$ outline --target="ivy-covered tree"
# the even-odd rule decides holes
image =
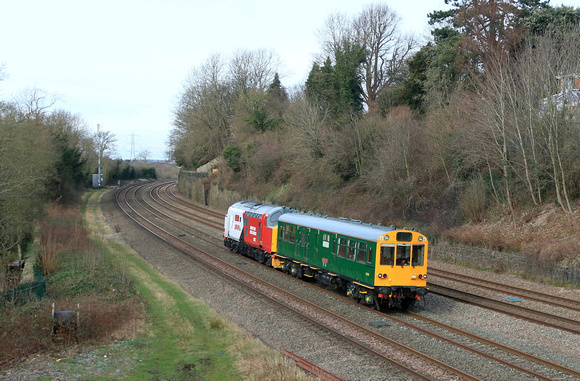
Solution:
[[[78,116],[62,110],[58,110],[45,117],[45,124],[54,143],[58,156],[54,169],[53,175],[47,183],[47,188],[50,199],[58,199],[64,203],[77,201],[85,185],[89,183],[90,179],[89,172],[89,158],[93,150],[93,142],[86,129],[84,121]]]
[[[306,88],[305,92],[308,99],[318,105],[332,116],[336,121],[350,118],[353,115],[361,114],[363,110],[363,92],[361,84],[361,64],[365,58],[363,48],[359,45],[351,43],[345,40],[341,49],[335,50],[334,65],[328,57],[322,67],[315,63],[306,82]]]
[[[319,106],[325,111],[335,115],[338,111],[338,86],[333,66],[330,57],[327,57],[323,65],[321,66],[315,62],[310,72],[305,85],[305,94],[307,99]]]
[[[542,36],[549,30],[553,32],[565,33],[570,27],[580,24],[580,8],[576,8],[564,6],[559,7],[543,6],[526,12],[522,18],[521,22],[523,26],[527,28],[528,33],[532,36]]]
[[[335,52],[335,81],[337,85],[338,95],[338,104],[339,110],[353,114],[358,115],[363,112],[363,89],[361,83],[362,79],[361,70],[361,65],[365,60],[365,51],[362,45],[357,44],[353,44],[348,41],[344,41],[342,49]]]

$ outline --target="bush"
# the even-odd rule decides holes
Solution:
[[[487,199],[486,195],[487,191],[487,187],[485,183],[480,177],[471,181],[463,194],[460,196],[459,207],[464,217],[474,222],[481,222],[484,218],[485,212],[487,208]]]
[[[240,147],[234,144],[228,144],[223,151],[223,155],[229,167],[236,172],[240,172],[242,168],[241,150]]]
[[[105,253],[89,239],[88,233],[82,225],[78,211],[73,211],[54,206],[49,211],[46,218],[39,225],[41,232],[41,250],[39,263],[46,276],[48,295],[44,299],[21,306],[9,306],[0,311],[0,367],[6,367],[17,361],[40,351],[56,349],[61,341],[54,341],[52,315],[52,304],[54,303],[57,311],[66,311],[75,310],[79,315],[80,328],[74,338],[79,342],[98,343],[134,336],[141,327],[143,307],[132,282],[127,278],[122,270],[112,264]]]

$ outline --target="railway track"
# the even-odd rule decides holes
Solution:
[[[416,314],[410,313],[411,318],[421,321],[429,326],[436,326],[461,337],[450,339],[448,334],[435,334],[432,328],[422,328],[392,316],[386,316],[395,323],[401,324],[442,341],[448,342],[462,349],[526,373],[537,379],[554,379],[554,371],[580,378],[580,373],[576,371],[536,357],[514,349],[456,329],[452,327],[444,327],[439,323]],[[153,201],[142,201],[156,218],[169,218],[173,226],[177,226],[179,230],[187,231],[190,235],[195,235],[209,244],[215,245],[224,251],[223,242],[220,236],[222,227],[215,224],[216,220],[223,219],[223,215],[214,211],[205,214],[205,219],[198,214],[206,211],[207,207],[195,208],[175,194],[173,182],[156,185],[149,190],[150,197],[159,205],[153,207]],[[192,222],[206,224],[210,230],[216,230],[215,235],[192,227]],[[477,346],[485,345],[485,349],[475,349],[473,344],[462,344],[465,340],[478,342]],[[472,376],[463,373],[462,378],[468,379]],[[536,365],[519,365],[527,361]],[[531,370],[539,367],[547,368],[539,371]],[[174,212],[178,217],[169,217]],[[318,308],[313,305],[307,308],[313,309]],[[388,341],[388,345],[397,345]],[[497,354],[499,348],[503,354]],[[300,304],[308,305],[302,300]],[[174,207],[176,202],[180,207]],[[194,214],[198,218],[191,218]],[[189,248],[184,251],[194,250]],[[457,375],[458,370],[453,370]],[[518,358],[513,360],[514,355]],[[375,333],[364,333],[370,335]],[[353,302],[347,299],[349,303]]]
[[[575,319],[559,316],[556,311],[544,312],[516,305],[512,303],[474,294],[463,290],[459,287],[451,288],[438,283],[431,276],[441,279],[445,279],[472,287],[476,287],[492,292],[496,295],[508,294],[557,307],[565,310],[580,311],[580,302],[550,294],[542,293],[538,291],[515,287],[492,281],[461,275],[430,267],[429,272],[430,278],[429,283],[430,291],[456,300],[489,309],[523,319],[534,323],[568,331],[573,333],[580,334],[580,315]],[[162,188],[166,195],[183,206],[192,205],[174,193],[175,184],[168,184]],[[208,216],[222,220],[225,214],[205,208],[208,212]],[[218,230],[223,230],[223,224],[205,223],[209,226]],[[192,216],[193,220],[200,221]]]
[[[531,290],[508,285],[485,279],[480,279],[443,270],[429,268],[430,277],[434,276],[439,279],[444,279],[466,285],[473,286],[483,289],[492,291],[498,294],[507,294],[511,296],[518,297],[564,309],[573,311],[580,312],[580,302],[578,301],[562,297],[552,294],[548,294],[535,290]]]
[[[117,202],[122,211],[142,227],[180,252],[189,259],[193,260],[242,287],[246,288],[275,304],[297,315],[302,319],[333,335],[340,340],[368,353],[408,373],[413,377],[419,379],[428,379],[417,369],[438,367],[442,368],[440,372],[453,374],[467,380],[473,380],[478,379],[461,371],[379,334],[303,299],[234,266],[178,238],[146,217],[145,213],[153,211],[155,219],[159,219],[158,209],[153,209],[146,203],[140,204],[137,193],[148,185],[141,185],[132,187],[124,188],[117,194]],[[409,355],[413,360],[412,364],[408,364],[403,359]],[[348,331],[348,335],[343,334],[344,331]]]

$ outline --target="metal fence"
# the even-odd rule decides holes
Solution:
[[[0,308],[9,305],[22,305],[34,301],[42,299],[46,293],[46,280],[41,275],[40,271],[36,270],[36,281],[32,282],[24,283],[15,288],[1,293],[0,296]]]

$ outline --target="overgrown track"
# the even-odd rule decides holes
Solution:
[[[466,351],[511,367],[539,379],[552,379],[556,376],[554,371],[563,373],[580,378],[580,373],[576,371],[477,336],[437,322],[417,314],[410,313],[399,318],[389,315],[379,315],[390,319],[397,324],[402,324],[412,329],[441,341],[450,343]],[[213,211],[200,217],[200,209],[174,195],[172,183],[158,183],[154,186],[149,186],[149,192],[143,191],[144,188],[132,187],[134,203],[141,204],[136,208],[145,208],[142,214],[149,213],[157,219],[169,220],[172,227],[197,237],[205,242],[210,243],[220,250],[224,250],[221,234],[222,227],[215,224],[215,220],[223,220],[223,214]],[[386,341],[387,338],[375,337],[376,333],[363,327],[353,328],[346,328],[346,330],[356,329],[364,335],[372,336],[392,346],[399,345],[392,342]],[[308,302],[301,300],[298,305],[313,310],[320,308]],[[144,194],[149,193],[151,199],[146,202],[136,200],[142,196],[134,196],[139,193]],[[193,228],[194,224],[205,224],[213,233],[208,233],[201,229]],[[160,234],[167,243],[178,239],[174,236],[169,237],[164,234]],[[199,250],[192,247],[180,248],[185,254]],[[414,319],[422,322],[421,324],[408,322],[406,316],[410,316]],[[141,221],[149,231],[154,230],[148,223]],[[264,283],[264,287],[275,290],[276,286]],[[175,241],[174,247],[181,247],[184,243]],[[465,373],[460,376],[467,379],[474,378]],[[447,370],[459,374],[459,371],[452,368]],[[253,275],[247,274],[251,278],[248,282],[254,282]],[[485,345],[473,345],[474,340]],[[289,295],[284,298],[294,299],[295,295]],[[169,215],[176,212],[178,219]],[[341,319],[339,315],[328,319]],[[142,215],[135,220],[145,220]],[[348,299],[340,298],[345,301],[356,304]],[[208,210],[208,207],[201,207],[201,211]],[[131,191],[127,187],[125,196]],[[240,272],[238,265],[235,271]],[[351,324],[345,321],[341,324]],[[442,330],[447,332],[437,333]],[[424,356],[419,356],[428,361]],[[211,255],[205,252],[205,256]],[[445,364],[437,366],[445,367]],[[124,208],[130,209],[128,205]],[[242,282],[245,280],[236,280]]]

